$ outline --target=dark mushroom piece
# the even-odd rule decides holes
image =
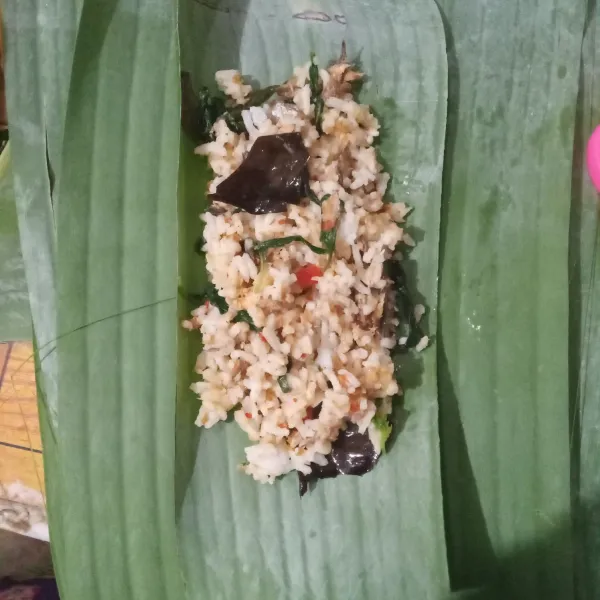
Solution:
[[[299,204],[307,195],[309,179],[308,166],[309,155],[299,132],[258,137],[241,165],[226,179],[217,186],[216,193],[209,196],[212,200],[220,201],[238,207],[251,214],[260,214],[285,212],[289,204]]]
[[[302,497],[308,490],[309,483],[321,479],[337,477],[339,475],[356,475],[360,476],[372,470],[381,456],[375,449],[369,437],[368,432],[359,433],[357,424],[349,423],[345,430],[340,431],[338,438],[333,442],[331,453],[326,457],[328,462],[324,467],[313,463],[311,464],[312,472],[306,475],[299,472],[299,492]]]

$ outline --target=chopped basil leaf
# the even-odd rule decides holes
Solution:
[[[390,436],[392,431],[392,425],[389,421],[387,416],[379,415],[376,414],[372,421],[373,424],[380,434],[380,442],[381,450],[382,454],[385,453],[385,447],[386,443]]]
[[[331,194],[325,194],[320,200],[318,197],[309,187],[307,194],[308,197],[311,201],[320,206],[327,200],[331,197]]]
[[[315,60],[316,57],[314,52],[311,52],[310,59],[311,63],[309,69],[309,82],[311,94],[316,95],[320,93],[321,91],[319,72],[318,66]]]
[[[242,111],[252,107],[260,106],[269,100],[277,90],[279,86],[276,85],[251,91],[244,105],[237,105],[224,112],[223,116],[229,128],[236,133],[244,133],[246,130],[242,116]]]
[[[250,93],[244,105],[238,105],[228,108],[229,99],[221,92],[211,93],[207,87],[202,86],[197,94],[193,88],[190,73],[181,71],[181,121],[183,130],[194,143],[208,143],[212,138],[211,130],[217,120],[222,117],[226,122],[229,128],[237,134],[246,132],[241,112],[249,107],[263,105],[276,92],[279,86],[275,85],[255,90]]]
[[[254,323],[252,318],[249,313],[245,310],[240,310],[231,321],[235,323],[240,322],[244,322],[248,324],[253,331],[261,331]]]
[[[267,87],[254,90],[249,94],[247,101],[243,106],[247,107],[250,106],[259,106],[265,104],[277,91],[280,86],[278,83],[277,85],[267,86]]]
[[[239,114],[238,114],[233,108],[232,111],[225,111],[222,116],[227,125],[230,130],[237,134],[241,134],[246,132],[246,130],[240,110]]]
[[[309,83],[311,94],[311,102],[315,107],[315,125],[320,134],[322,132],[321,125],[322,115],[324,107],[324,102],[322,96],[323,87],[321,79],[319,75],[319,68],[315,61],[315,54],[311,52],[311,64],[309,68]]]
[[[280,248],[294,242],[300,242],[305,244],[314,252],[321,255],[329,253],[329,249],[316,246],[307,241],[303,236],[298,235],[289,236],[280,238],[276,238],[254,243],[253,250],[260,256],[264,256],[267,250],[274,248]]]
[[[321,231],[320,240],[324,247],[330,255],[334,252],[335,248],[337,232],[337,226],[335,226],[330,229]]]
[[[227,301],[219,295],[215,286],[211,283],[209,283],[204,291],[198,294],[194,293],[185,293],[180,288],[180,294],[188,300],[188,301],[196,306],[199,306],[207,302],[216,306],[221,314],[226,313],[229,308]]]
[[[212,304],[217,307],[221,314],[225,314],[229,308],[227,301],[223,297],[219,295],[216,287],[211,283],[209,283],[206,290],[204,294],[205,298]]]
[[[287,376],[283,375],[283,376],[278,377],[278,383],[281,389],[284,393],[289,393],[291,390]]]
[[[179,295],[188,302],[195,307],[199,306],[206,301],[205,295],[201,294],[189,293],[185,292],[181,287],[178,290]]]
[[[265,253],[258,254],[260,262],[258,274],[254,282],[253,287],[253,291],[256,293],[261,293],[268,284],[268,264],[265,257]]]
[[[322,245],[327,249],[329,256],[328,266],[332,259],[335,250],[339,218],[334,226],[329,229],[321,231],[320,238]],[[344,205],[342,202],[342,212],[344,209]],[[329,196],[323,198],[323,201],[329,197]]]
[[[320,206],[321,205],[321,201],[317,196],[312,190],[313,189],[308,188],[307,192],[307,196],[310,200],[311,201]]]
[[[320,134],[322,131],[322,116],[324,108],[324,102],[323,97],[319,96],[314,100],[315,110],[314,114],[316,127]]]
[[[226,111],[225,96],[221,94],[212,95],[206,87],[201,87],[198,93],[194,92],[190,74],[186,72],[181,72],[181,121],[182,129],[193,142],[198,144],[210,141],[212,128],[217,119]]]

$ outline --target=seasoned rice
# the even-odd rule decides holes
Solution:
[[[309,152],[310,188],[318,198],[330,195],[321,205],[307,200],[300,205],[289,205],[285,213],[253,215],[222,203],[217,211],[204,213],[204,246],[210,278],[230,308],[223,314],[210,302],[197,307],[183,326],[201,331],[204,346],[195,366],[201,380],[191,385],[202,401],[196,424],[208,428],[225,419],[230,411],[251,442],[245,451],[246,460],[241,468],[263,484],[293,470],[310,473],[312,463],[323,465],[339,433],[348,421],[356,424],[361,432],[368,431],[377,450],[382,449],[372,417],[391,413],[391,397],[399,393],[390,352],[397,340],[382,335],[381,323],[390,282],[383,271],[398,242],[413,243],[401,226],[409,210],[404,204],[383,202],[390,176],[382,170],[373,145],[379,133],[379,123],[368,106],[357,103],[346,85],[341,85],[339,64],[320,71],[324,102],[321,134],[317,130],[309,83],[309,63],[294,69],[294,74],[270,103],[242,111],[246,133],[234,133],[222,118],[213,126],[214,141],[197,147],[196,152],[207,156],[215,175],[208,187],[209,194],[238,168],[259,136],[298,132]],[[319,247],[321,231],[338,223],[334,256],[319,255],[300,241],[269,250],[267,265],[262,274],[250,251],[255,242],[298,234]],[[216,73],[217,84],[240,105],[245,103],[250,91],[236,70]],[[297,274],[306,265],[318,265],[320,272],[313,286],[300,287]],[[246,322],[233,322],[235,315],[244,309],[250,315],[256,330]],[[356,79],[361,75],[351,70],[348,79]],[[423,338],[418,349],[429,342]]]

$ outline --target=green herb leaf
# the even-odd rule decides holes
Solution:
[[[312,190],[313,189],[308,188],[307,195],[307,196],[310,200],[311,201],[320,206],[322,202],[318,197]]]
[[[321,243],[328,251],[329,257],[327,266],[329,266],[335,251],[336,242],[338,226],[339,222],[339,216],[336,224],[331,228],[326,230],[322,229],[320,236]],[[327,195],[322,198],[323,202],[331,196]],[[342,202],[341,205],[342,212],[346,209]]]
[[[179,292],[185,299],[196,306],[199,306],[207,302],[216,306],[221,314],[226,313],[229,308],[227,301],[223,297],[219,295],[217,290],[213,283],[209,283],[205,291],[201,293],[185,293],[180,287]]]
[[[311,52],[311,64],[309,68],[309,83],[311,94],[311,103],[313,103],[315,107],[315,123],[318,131],[321,133],[321,122],[324,105],[323,97],[321,96],[323,87],[319,74],[319,68],[315,61],[315,54]]]
[[[259,255],[264,256],[267,250],[274,248],[280,248],[294,242],[300,242],[305,244],[315,253],[323,255],[328,253],[328,249],[316,246],[306,240],[303,236],[298,235],[289,236],[280,238],[275,238],[255,243],[252,249]]]
[[[320,134],[322,132],[322,116],[324,108],[324,102],[323,97],[319,96],[314,99],[315,110],[314,114],[316,127]]]
[[[327,200],[331,197],[331,194],[325,194],[320,200],[318,197],[309,187],[307,194],[307,196],[311,201],[320,206]]]
[[[198,114],[201,119],[204,126],[204,136],[207,141],[211,138],[211,129],[218,118],[222,115],[225,110],[225,99],[224,95],[218,94],[211,94],[207,87],[202,87],[198,95]]]
[[[206,302],[206,298],[203,294],[189,293],[186,292],[180,287],[178,291],[179,296],[195,307],[197,307]]]
[[[320,81],[318,64],[315,61],[316,56],[314,52],[310,55],[311,64],[309,68],[309,83],[312,97],[319,95],[322,90],[321,81]]]
[[[247,102],[243,105],[236,105],[228,109],[227,105],[228,99],[222,92],[211,93],[207,86],[202,86],[197,94],[193,90],[190,73],[181,72],[181,116],[182,128],[194,143],[206,143],[212,139],[211,130],[217,120],[223,117],[231,130],[238,134],[246,132],[242,117],[242,111],[249,107],[262,105],[274,94],[279,86],[275,85],[255,90],[250,93]]]
[[[211,131],[215,121],[226,111],[225,96],[221,94],[211,94],[207,87],[202,86],[196,95],[193,88],[190,73],[182,72],[180,77],[181,89],[181,125],[187,136],[195,143],[205,143],[211,140]]]
[[[280,85],[275,85],[251,91],[245,104],[241,105],[237,105],[224,112],[223,116],[229,128],[236,133],[244,133],[246,130],[242,116],[242,111],[255,106],[260,106],[269,100],[277,90]]]
[[[235,133],[239,134],[247,132],[245,128],[241,114],[241,111],[227,111],[222,115],[229,129]]]
[[[213,283],[209,283],[205,291],[199,294],[180,292],[186,299],[197,306],[207,302],[216,306],[221,314],[226,313],[229,308],[227,301],[223,297],[219,295],[217,290]]]
[[[268,265],[265,257],[265,253],[260,253],[258,254],[260,261],[259,271],[257,277],[254,281],[253,290],[256,293],[260,293],[267,286],[268,272]]]
[[[267,86],[267,87],[252,91],[249,95],[248,99],[244,107],[253,106],[259,106],[267,102],[276,92],[280,85]]]
[[[285,375],[278,377],[277,381],[281,389],[284,393],[289,393],[291,390],[291,386],[290,388],[289,382],[286,375]]]
[[[327,250],[330,255],[332,255],[335,249],[336,240],[337,234],[337,225],[330,229],[321,231],[320,240],[323,245]]]
[[[253,331],[261,331],[254,323],[252,318],[249,313],[245,310],[240,310],[231,321],[235,323],[240,322],[244,322],[248,324]]]
[[[379,415],[376,414],[372,421],[373,424],[380,434],[381,453],[384,454],[386,450],[385,447],[386,443],[390,436],[392,431],[392,425],[389,421],[387,416]]]
[[[226,313],[229,307],[227,301],[223,297],[219,295],[217,290],[214,284],[210,283],[205,294],[210,303],[216,306],[221,314]]]

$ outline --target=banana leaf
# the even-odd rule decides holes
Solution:
[[[59,402],[58,452],[63,475],[61,510],[70,517],[63,520],[64,574],[61,588],[66,598],[181,598],[183,594],[176,547],[174,489],[174,444],[177,266],[177,179],[179,136],[179,102],[176,21],[176,6],[171,3],[88,0],[84,1],[74,57],[64,135],[56,233],[58,398]]]
[[[173,434],[177,282],[176,211],[179,106],[174,8],[152,2],[84,1],[71,77],[58,184],[59,207],[52,204],[49,173],[38,163],[35,171],[45,185],[40,195],[48,263],[44,266],[48,289],[57,296],[56,306],[33,307],[39,322],[55,327],[58,415],[53,442],[45,451],[57,459],[54,472],[62,517],[52,532],[60,547],[57,559],[64,598],[181,597],[175,540]],[[186,483],[178,520],[187,591],[196,597],[225,585],[255,595],[282,595],[290,584],[295,593],[315,597],[346,596],[356,587],[390,599],[400,594],[435,599],[447,588],[437,436],[435,353],[430,353],[422,363],[423,385],[408,396],[409,425],[377,472],[362,479],[328,482],[300,506],[295,483],[289,479],[270,489],[259,489],[241,476],[234,481],[235,456],[243,439],[233,431],[216,430],[201,437],[192,480]],[[343,38],[351,40],[374,79],[364,90],[365,101],[373,100],[387,129],[381,152],[397,178],[392,192],[416,205],[414,225],[427,231],[418,253],[418,286],[431,305],[430,326],[435,328],[439,206],[445,118],[446,68],[443,30],[435,5],[406,1],[400,10],[390,3],[380,12],[366,11],[359,2],[341,8],[325,2],[318,16],[283,3],[235,4],[222,11],[188,5],[193,31],[194,72],[206,80],[217,68],[240,62],[241,68],[264,82],[281,80],[314,49],[328,58],[338,53]],[[236,578],[207,567],[219,558],[214,549],[228,551]],[[391,43],[405,56],[399,65],[377,61]],[[21,221],[27,226],[38,224],[21,193]],[[34,321],[40,352],[42,392],[47,399],[43,346]],[[181,438],[195,443],[191,421],[181,423]],[[43,268],[25,259],[34,287]],[[201,210],[202,196],[192,188],[193,214]],[[280,550],[287,546],[290,558],[298,552],[304,560],[286,563]],[[209,501],[214,511],[196,527],[196,514],[203,514]],[[197,576],[198,551],[202,553],[207,576]],[[188,175],[183,161],[181,179],[202,175],[197,164]],[[180,219],[182,239],[187,241],[188,218]],[[29,251],[35,236],[22,235],[22,246]],[[328,546],[344,559],[344,563],[328,559]],[[217,519],[224,530],[216,539],[212,522]],[[214,44],[226,32],[229,45]],[[309,588],[305,584],[306,570],[313,571]],[[14,65],[14,72],[23,76],[23,65]],[[186,476],[178,467],[177,482]]]
[[[175,7],[149,2],[25,2],[6,7],[9,115],[18,163],[15,183],[21,235],[37,341],[37,368],[53,554],[62,598],[116,598],[181,597],[174,524],[173,455],[176,258],[175,233],[179,107]],[[92,373],[80,367],[90,347],[100,353]],[[84,226],[93,197],[97,202],[91,227]],[[83,12],[75,57],[71,58],[81,8]],[[147,94],[154,95],[147,111],[138,111],[134,106],[147,103]],[[133,271],[136,290],[127,285],[127,268]],[[113,103],[115,86],[123,90],[120,104]],[[121,413],[129,431],[116,425]],[[125,227],[122,219],[140,214]],[[113,269],[125,253],[123,268]],[[105,249],[93,245],[94,241],[107,242]],[[77,307],[68,298],[80,299]]]
[[[600,264],[597,257],[600,246],[599,213],[600,207],[598,194],[586,173],[585,160],[585,147],[590,135],[600,123],[600,95],[598,73],[600,61],[600,24],[595,4],[590,3],[587,13],[581,63],[574,149],[569,259],[570,291],[570,346],[571,446],[573,453],[573,495],[575,508],[576,560],[576,575],[578,598],[588,600],[595,598],[600,587],[600,572],[598,568],[600,557],[600,464],[598,456],[600,441],[597,424],[600,420],[600,357],[598,353],[600,346]]]
[[[421,385],[407,392],[406,405],[410,414],[405,428],[376,469],[361,478],[346,477],[319,483],[313,492],[300,499],[296,477],[287,477],[272,486],[260,486],[237,471],[248,438],[237,427],[225,424],[200,432],[192,425],[199,403],[189,389],[196,350],[182,332],[179,363],[187,366],[179,375],[178,404],[178,484],[180,509],[178,519],[182,561],[189,597],[256,598],[439,598],[447,588],[437,425],[435,352],[426,353],[420,368]],[[410,224],[424,237],[413,257],[418,269],[411,276],[431,308],[428,326],[434,330],[436,321],[437,267],[440,183],[445,127],[447,77],[443,28],[436,5],[412,0],[367,7],[361,2],[312,2],[312,11],[302,11],[295,2],[224,2],[214,6],[187,1],[180,3],[181,67],[192,74],[195,85],[210,85],[218,68],[238,68],[266,86],[286,80],[295,65],[306,63],[312,50],[325,62],[336,57],[344,39],[352,59],[357,57],[369,80],[360,93],[363,100],[373,105],[385,129],[379,150],[393,176],[392,197],[411,203],[416,208]],[[199,233],[198,213],[203,208],[207,174],[205,164],[184,147],[181,166],[182,176],[180,215],[185,215],[180,248],[182,287],[187,291],[198,291],[202,283],[202,268],[192,250]],[[383,60],[390,47],[397,60]],[[182,319],[190,308],[182,300]]]
[[[31,320],[24,266],[20,248],[16,209],[12,175],[12,165],[10,145],[8,143],[0,155],[0,341],[15,340],[26,340],[31,338]]]
[[[81,4],[80,0],[51,0],[41,3],[35,0],[4,3],[3,12],[6,58],[6,88],[14,177],[14,199],[19,222],[20,244],[33,327],[19,337],[37,340],[35,361],[40,421],[44,450],[47,504],[55,571],[61,588],[65,569],[61,500],[62,468],[58,451],[57,426],[58,422],[57,367],[54,341],[57,337],[55,303],[55,237],[54,214],[57,204],[56,183],[60,176],[62,137],[71,69],[72,55]]]
[[[439,0],[447,28],[450,78],[448,133],[445,170],[441,254],[440,324],[438,341],[441,438],[449,569],[453,589],[487,586],[487,593],[509,598],[573,598],[568,347],[568,250],[573,136],[586,1],[563,0],[556,3],[495,0],[477,1]]]
[[[34,331],[45,359],[41,365],[46,377],[45,385],[47,408],[53,426],[57,425],[58,413],[56,385],[57,375],[56,357],[53,352],[56,337],[55,282],[55,231],[54,218],[57,205],[57,196],[54,187],[60,176],[62,129],[65,116],[74,41],[79,15],[80,0],[52,0],[42,3],[32,0],[6,3],[4,14],[4,25],[6,40],[6,81],[7,107],[12,141],[11,146],[16,167],[14,171],[14,184],[22,252]]]
[[[192,425],[198,402],[187,392],[198,342],[178,330],[177,321],[191,308],[184,298],[207,283],[203,263],[191,250],[199,234],[208,168],[177,135],[178,66],[191,71],[196,83],[209,83],[216,68],[239,67],[265,84],[281,80],[314,49],[324,61],[337,54],[342,37],[372,78],[362,95],[378,109],[386,129],[381,150],[394,176],[393,195],[416,206],[412,224],[423,234],[410,280],[430,305],[429,331],[435,331],[440,162],[443,150],[445,75],[444,42],[438,15],[430,4],[413,0],[380,3],[180,0],[180,64],[174,46],[176,21],[173,4],[144,0],[5,3],[8,56],[7,74],[18,214],[35,333],[53,554],[63,598],[287,597],[292,598],[595,598],[598,589],[599,469],[597,454],[600,405],[597,351],[600,335],[597,196],[583,172],[584,144],[600,117],[596,82],[598,17],[592,1],[440,0],[449,60],[449,97],[441,239],[439,323],[436,345],[414,369],[407,396],[409,422],[375,472],[362,478],[323,482],[301,503],[291,477],[262,489],[235,472],[245,440],[231,425],[200,433]],[[71,79],[71,54],[78,26],[80,32]],[[436,439],[439,400],[441,450]]]

